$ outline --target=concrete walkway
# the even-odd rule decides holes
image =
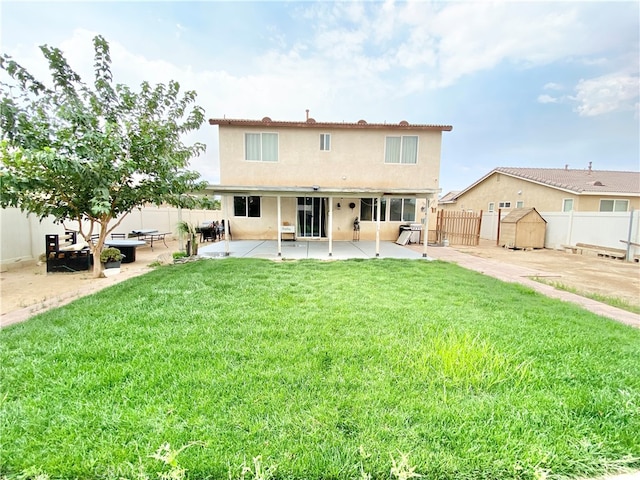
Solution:
[[[534,270],[519,266],[480,257],[461,252],[450,247],[428,247],[428,258],[455,263],[462,267],[494,277],[507,282],[516,282],[527,286],[549,297],[577,304],[585,309],[597,314],[640,329],[640,315],[628,311],[613,307],[603,303],[565,291],[559,290],[552,286],[541,283],[530,278],[537,276],[545,276],[545,272]]]

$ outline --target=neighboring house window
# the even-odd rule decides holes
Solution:
[[[418,136],[387,136],[385,146],[385,163],[417,164]]]
[[[251,161],[278,162],[278,134],[274,133],[245,133],[245,160]]]
[[[499,202],[499,208],[511,208],[511,202]]]
[[[258,196],[234,196],[234,215],[237,217],[260,217],[260,210],[261,198]]]
[[[411,222],[415,221],[416,198],[390,198],[390,221],[400,221]]]
[[[377,221],[377,212],[378,198],[361,198],[360,221]],[[380,220],[385,222],[386,212],[386,199],[381,199],[381,216]]]
[[[624,212],[628,211],[629,200],[609,199],[601,199],[600,202],[600,212]]]
[[[331,142],[331,135],[329,134],[320,134],[320,150],[323,151],[328,151],[330,150]]]
[[[524,201],[517,201],[516,206],[516,208],[523,208],[524,206]]]
[[[490,202],[488,205],[488,212],[494,212],[495,210],[495,204],[494,202]]]
[[[562,211],[564,212],[568,212],[573,211],[574,205],[574,199],[569,198],[567,199],[563,199],[563,204]]]

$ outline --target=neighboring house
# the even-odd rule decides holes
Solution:
[[[440,200],[439,207],[446,210],[481,211],[487,212],[520,208],[534,208],[540,212],[582,211],[621,212],[640,209],[640,172],[593,170],[590,164],[587,169],[517,168],[497,168],[463,190]]]
[[[370,124],[363,120],[353,123],[316,122],[307,112],[307,121],[272,121],[268,116],[261,120],[211,119],[209,123],[219,128],[220,185],[211,185],[208,190],[223,197],[223,214],[229,219],[234,239],[278,239],[283,225],[294,231],[296,238],[329,240],[329,250],[332,240],[352,240],[354,236],[354,220],[358,219],[360,240],[396,240],[401,224],[424,222],[430,202],[435,207],[439,186],[442,131],[452,131],[452,126],[411,124],[405,121],[394,124]]]

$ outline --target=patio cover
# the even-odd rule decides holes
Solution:
[[[407,198],[424,198],[428,205],[431,198],[436,197],[441,190],[432,188],[414,189],[394,188],[390,189],[378,188],[354,188],[328,187],[317,185],[292,187],[288,186],[253,186],[231,185],[210,185],[202,192],[208,195],[233,196],[264,196],[277,198],[277,231],[280,232],[281,224],[281,198],[297,197],[360,198],[364,197],[377,199],[398,197]],[[329,256],[332,256],[333,242],[333,230],[332,226],[333,214],[333,202],[329,202],[328,219],[329,226],[328,231]],[[379,257],[380,247],[380,218],[376,219],[376,256]],[[278,235],[277,244],[278,256],[282,255],[281,235]],[[228,208],[229,202],[223,201],[224,218],[228,218]],[[229,234],[225,231],[226,253],[229,254]],[[423,241],[423,257],[427,258],[427,241]],[[228,229],[228,222],[225,222],[225,229]],[[428,207],[424,213],[428,215]],[[426,217],[425,221],[428,226],[428,221]]]

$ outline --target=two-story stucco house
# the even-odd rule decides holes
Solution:
[[[329,240],[329,254],[332,240],[352,240],[354,236],[354,221],[359,220],[358,233],[360,240],[396,240],[401,224],[426,222],[429,202],[435,203],[439,189],[442,132],[452,130],[452,126],[411,124],[405,121],[394,124],[370,124],[363,120],[353,123],[317,122],[307,114],[306,121],[274,121],[267,117],[260,120],[210,119],[209,123],[219,129],[220,185],[211,185],[209,190],[223,197],[223,215],[229,219],[234,239],[281,239],[283,233],[289,233],[299,239]]]

